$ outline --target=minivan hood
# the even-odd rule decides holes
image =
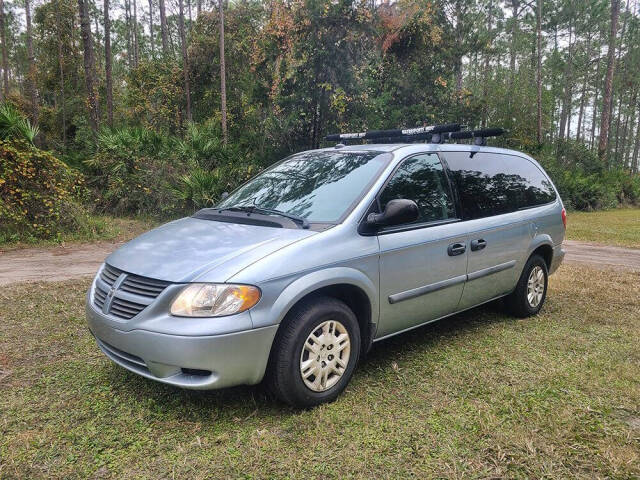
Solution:
[[[254,262],[296,241],[315,234],[309,230],[269,227],[213,221],[188,217],[165,224],[142,235],[125,244],[107,257],[106,263],[126,272],[170,282],[213,281],[223,282]]]

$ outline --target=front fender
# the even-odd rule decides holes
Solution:
[[[360,288],[367,296],[371,305],[371,323],[378,324],[379,312],[377,286],[366,274],[359,270],[349,267],[334,267],[307,273],[294,280],[281,290],[279,289],[289,280],[285,279],[274,280],[271,285],[263,285],[265,295],[269,297],[271,292],[276,291],[281,292],[275,298],[265,302],[260,302],[250,311],[254,329],[270,325],[280,324],[286,315],[296,303],[307,295],[324,287],[340,284],[348,284]],[[375,333],[375,324],[371,330]],[[263,370],[260,375],[264,374]]]
[[[377,287],[372,280],[360,270],[348,267],[335,267],[311,272],[295,280],[284,289],[272,306],[270,314],[272,321],[279,324],[294,305],[305,296],[323,287],[340,284],[348,284],[360,288],[368,297],[371,307],[371,322],[377,325],[379,314]]]

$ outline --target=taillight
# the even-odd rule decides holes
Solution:
[[[567,221],[567,217],[565,208],[563,208],[561,214],[563,224],[565,229],[566,229]]]

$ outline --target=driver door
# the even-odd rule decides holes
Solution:
[[[434,153],[423,153],[406,158],[392,175],[378,197],[378,207],[382,212],[388,201],[398,198],[414,200],[419,207],[419,217],[415,222],[385,228],[378,232],[380,251],[380,319],[376,337],[380,338],[436,319],[456,311],[466,282],[467,252],[466,237],[455,223],[459,221],[448,179],[438,156]]]

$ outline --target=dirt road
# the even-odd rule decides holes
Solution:
[[[92,244],[75,244],[51,248],[39,248],[15,250],[6,252],[0,251],[0,286],[13,283],[33,281],[60,281],[94,275],[99,266],[107,255],[121,244],[118,243],[101,242]],[[591,243],[566,240],[564,244],[566,253],[565,262],[585,264],[600,268],[627,269],[640,271],[640,249],[631,249]]]
[[[122,243],[99,242],[91,244],[74,244],[49,248],[33,248],[13,250],[6,252],[0,251],[0,286],[12,283],[35,281],[60,281],[94,275],[106,256],[118,247]]]
[[[640,271],[640,249],[635,249],[619,247],[594,243],[570,240],[565,240],[563,244],[566,252],[565,262],[585,264],[596,267],[620,269],[628,269]]]

